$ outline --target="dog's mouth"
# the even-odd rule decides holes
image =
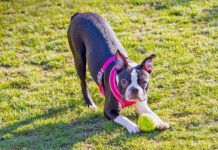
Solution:
[[[142,100],[138,97],[134,96],[127,98],[124,97],[123,99],[127,101],[134,101],[132,100],[136,101],[140,101]]]
[[[136,95],[132,95],[128,97],[123,96],[125,97],[122,98],[126,101],[134,101],[132,100],[139,102],[146,100],[143,98],[145,96]]]

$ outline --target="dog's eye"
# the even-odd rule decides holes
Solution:
[[[142,85],[146,85],[147,83],[147,81],[145,80],[139,80],[139,84]]]
[[[121,81],[121,85],[124,86],[126,86],[128,82],[126,79],[122,79]]]

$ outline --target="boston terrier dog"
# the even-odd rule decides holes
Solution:
[[[146,58],[139,64],[136,63],[129,59],[127,53],[110,26],[101,16],[95,13],[80,13],[78,12],[71,17],[71,21],[68,30],[67,34],[70,47],[73,54],[76,70],[80,80],[82,93],[85,103],[91,108],[96,108],[96,106],[91,98],[87,87],[86,78],[86,62],[88,65],[88,69],[93,79],[98,85],[100,90],[105,97],[104,113],[107,118],[125,127],[129,133],[136,133],[140,131],[137,125],[124,116],[120,115],[120,110],[125,107],[132,105],[136,107],[136,112],[140,115],[144,113],[150,113],[157,125],[157,129],[164,130],[169,128],[169,124],[163,121],[151,110],[147,104],[147,96],[149,84],[149,81],[153,67],[152,59],[156,56],[153,54]]]

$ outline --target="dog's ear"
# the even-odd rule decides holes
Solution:
[[[128,66],[127,58],[118,50],[117,51],[115,55],[115,67],[117,71],[119,71],[124,68],[127,68]]]
[[[151,73],[153,68],[153,64],[152,59],[156,57],[156,55],[155,54],[151,54],[150,56],[144,59],[140,65],[140,68],[145,70],[146,71],[150,74]]]

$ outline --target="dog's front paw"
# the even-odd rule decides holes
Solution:
[[[95,104],[91,104],[89,105],[88,106],[88,107],[94,110],[96,110],[98,108]]]
[[[140,132],[140,130],[136,124],[135,123],[131,123],[131,124],[126,127],[126,128],[128,131],[128,132],[132,134],[133,132],[133,134],[136,133]]]
[[[157,124],[157,129],[160,130],[164,130],[169,129],[170,125],[169,127],[169,123],[163,122],[161,122]]]

